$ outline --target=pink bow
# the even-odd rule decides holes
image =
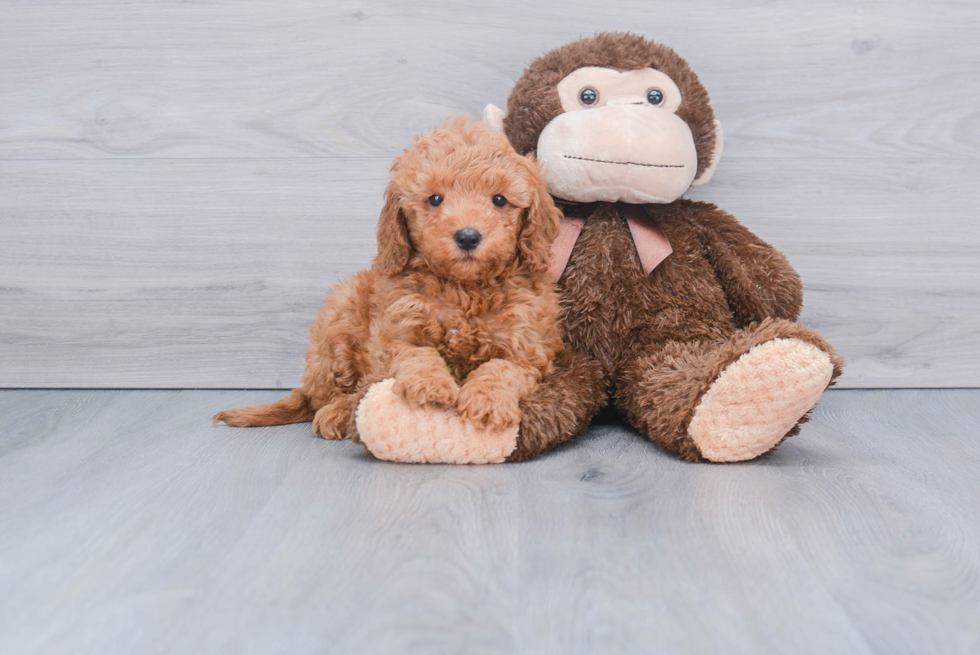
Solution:
[[[673,252],[672,248],[665,234],[648,215],[643,206],[623,203],[618,203],[614,206],[625,215],[645,275],[648,275]],[[553,262],[551,269],[552,278],[557,282],[566,268],[576,241],[588,217],[594,212],[595,204],[581,205],[566,204],[563,216],[560,233],[552,245]]]

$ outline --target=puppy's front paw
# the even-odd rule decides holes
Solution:
[[[513,428],[519,425],[522,417],[519,407],[519,398],[515,395],[504,392],[494,386],[476,381],[465,383],[460,392],[457,407],[459,414],[465,419],[483,428],[491,430],[503,430]]]
[[[457,404],[460,390],[455,380],[447,374],[433,377],[415,376],[409,376],[397,377],[393,391],[411,405],[441,407],[451,407]]]

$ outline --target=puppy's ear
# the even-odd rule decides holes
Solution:
[[[411,248],[408,233],[406,220],[400,206],[400,200],[395,183],[391,182],[385,190],[385,204],[381,212],[377,230],[378,253],[372,264],[372,270],[377,274],[384,277],[389,277],[402,273],[408,262]]]
[[[531,273],[537,275],[547,274],[551,265],[551,246],[560,231],[561,212],[555,205],[547,189],[545,179],[532,153],[527,158],[527,168],[532,184],[533,194],[525,216],[524,224],[518,241],[519,259],[522,265]]]

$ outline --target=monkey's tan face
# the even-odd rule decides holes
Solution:
[[[694,182],[697,169],[697,151],[689,125],[675,113],[682,100],[678,87],[666,74],[650,68],[622,72],[609,68],[583,67],[569,74],[557,86],[563,111],[544,128],[538,140],[537,155],[547,179],[549,192],[560,199],[582,202],[670,203],[680,197]]]

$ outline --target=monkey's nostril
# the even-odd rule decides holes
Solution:
[[[454,233],[454,241],[461,250],[466,251],[474,250],[480,242],[483,237],[478,230],[471,228],[463,228]]]

